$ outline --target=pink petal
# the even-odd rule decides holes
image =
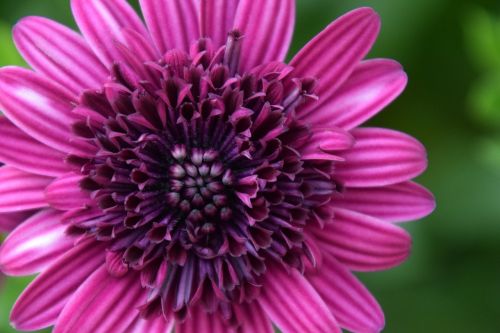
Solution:
[[[120,49],[119,51],[123,57],[124,60],[131,68],[136,70],[138,74],[148,73],[150,75],[144,65],[144,63],[160,60],[160,55],[151,41],[134,30],[125,27],[122,31],[125,40],[124,44],[119,45]]]
[[[163,316],[158,316],[145,319],[140,314],[125,331],[127,333],[144,333],[148,332],[157,333],[155,332],[162,333],[167,333],[172,331],[174,320],[166,321]]]
[[[117,43],[126,44],[125,36],[123,32],[125,27],[137,32],[146,38],[148,34],[142,22],[132,7],[125,0],[71,0],[71,5],[74,17],[81,31],[91,48],[104,65],[108,68],[117,60],[121,60],[121,54],[117,47]]]
[[[380,19],[377,13],[370,8],[359,8],[348,13],[336,20],[311,41],[293,58],[290,65],[296,68],[294,75],[298,77],[314,77],[319,79],[317,93],[321,101],[330,99],[341,84],[347,79],[354,69],[370,50],[380,30]],[[318,103],[312,103],[298,110],[298,116],[302,118],[315,111]]]
[[[81,189],[79,182],[82,180],[83,176],[73,173],[69,173],[57,179],[48,186],[45,193],[47,202],[54,208],[60,210],[70,210],[78,208],[83,208],[88,202],[90,198],[88,193]]]
[[[239,305],[234,309],[241,324],[239,331],[230,327],[223,319],[220,313],[211,314],[206,312],[202,307],[198,306],[193,307],[190,312],[190,317],[183,323],[177,322],[175,330],[176,333],[197,333],[201,332],[220,333],[273,333],[274,330],[271,322],[260,306],[255,302],[251,303],[246,303]]]
[[[40,17],[28,17],[21,20],[15,27],[13,32],[14,40],[18,49],[26,60],[37,72],[42,73],[56,82],[67,88],[77,95],[84,89],[100,88],[108,75],[106,69],[94,55],[80,35],[68,28],[54,21]]]
[[[31,215],[34,213],[29,211],[25,211],[23,212],[8,213],[0,214],[0,232],[10,232],[13,230]]]
[[[55,149],[68,153],[77,153],[90,156],[96,149],[88,143],[75,139],[71,130],[71,124],[75,121],[75,117],[71,112],[76,102],[75,96],[60,86],[29,70],[15,67],[5,67],[0,70],[0,106],[4,111],[6,116],[18,127],[35,139]]]
[[[240,0],[202,0],[201,3],[200,16],[201,36],[210,38],[216,48],[220,47],[226,43],[228,33],[230,32],[234,25],[234,21],[236,13]]]
[[[190,311],[190,315],[186,321],[182,323],[176,321],[175,329],[175,333],[196,333],[200,332],[221,333],[234,333],[229,330],[219,314],[210,314],[206,312],[203,308],[199,306],[194,306]]]
[[[104,244],[92,241],[88,241],[78,245],[61,257],[46,270],[35,279],[21,295],[14,306],[11,315],[11,323],[17,330],[38,330],[53,325],[70,297],[93,272],[104,263]]]
[[[64,308],[55,325],[54,333],[91,332],[125,332],[125,330],[135,319],[139,312],[138,307],[144,304],[146,300],[147,291],[141,287],[139,275],[134,272],[122,278],[116,278],[111,276],[104,265],[93,274],[84,283],[71,298]]]
[[[313,227],[309,229],[316,238],[320,247],[324,250],[334,255],[337,260],[348,266],[349,269],[357,271],[375,271],[388,269],[397,266],[407,259],[410,253],[411,243],[411,237],[405,230],[390,223],[359,213],[343,209],[337,208],[334,209],[335,215],[334,219],[331,223],[327,223],[324,229]]]
[[[52,176],[56,177],[67,172],[70,168],[63,163],[65,155],[33,139],[15,126],[5,117],[0,117],[0,132],[2,136],[2,140],[0,140],[0,160],[5,163],[18,169],[31,173],[48,176]]]
[[[23,212],[6,213],[0,214],[0,232],[10,232],[13,230],[24,221],[31,215],[33,214],[33,212],[27,211],[21,211]]]
[[[65,235],[66,227],[61,224],[61,217],[62,213],[49,209],[45,209],[34,215],[23,223],[12,232],[7,238],[0,249],[0,267],[3,272],[9,275],[18,276],[29,275],[40,272],[56,260],[61,255],[73,247],[74,239]]]
[[[257,300],[266,313],[282,332],[286,333],[309,332],[336,332],[341,333],[340,329],[334,317],[320,296],[307,280],[298,271],[293,270],[289,273],[280,268],[271,268],[266,272],[263,283],[262,293]]]
[[[241,333],[274,333],[275,331],[272,324],[270,320],[262,308],[256,301],[251,303],[245,303],[239,306],[239,310],[241,317],[242,322],[242,326]]]
[[[305,144],[299,148],[303,160],[314,159],[330,159],[330,157],[333,153],[349,149],[354,145],[354,138],[350,133],[340,129],[333,128],[313,127],[311,130],[311,136]],[[337,156],[334,160],[338,160]]]
[[[295,0],[289,0],[273,1],[265,0],[240,0],[235,19],[235,28],[242,32],[244,36],[243,43],[243,49],[241,55],[241,72],[249,70],[258,65],[264,64],[273,61],[283,61],[288,51],[293,33],[295,18]]]
[[[376,333],[380,332],[383,328],[385,324],[384,315],[380,306],[365,286],[350,272],[345,267],[332,257],[328,255],[324,257],[323,265],[315,272],[311,272],[306,276],[309,281],[323,299],[337,319],[341,327],[353,332]]]
[[[334,199],[335,206],[363,213],[390,222],[402,222],[420,219],[430,214],[435,208],[435,199],[431,192],[416,183],[409,182],[402,183],[384,187],[362,188],[346,188],[344,192]]]
[[[8,213],[34,209],[48,206],[45,200],[44,191],[46,186],[51,182],[51,178],[27,173],[18,170],[8,166],[0,167],[0,213]]]
[[[335,176],[345,187],[376,187],[394,184],[407,181],[421,174],[427,168],[427,160],[425,147],[415,139],[410,136],[400,132],[391,130],[376,128],[361,128],[351,131],[354,137],[356,142],[354,146],[351,150],[340,153],[341,157],[345,158],[346,162],[337,164],[337,168],[335,172]]]
[[[198,1],[194,0],[140,0],[140,4],[149,30],[156,46],[162,54],[172,49],[179,49],[188,52],[190,47],[199,37]]]
[[[334,126],[349,130],[358,126],[374,116],[399,96],[406,86],[407,82],[407,76],[400,64],[392,60],[377,59],[362,62],[356,68],[352,74],[332,97],[325,100],[320,94],[321,102],[315,106],[315,111],[310,113],[307,117],[307,121],[325,126]]]

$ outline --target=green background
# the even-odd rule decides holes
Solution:
[[[419,181],[431,189],[437,197],[438,208],[432,216],[422,221],[405,225],[414,237],[413,254],[405,264],[390,271],[360,275],[385,309],[387,325],[384,332],[401,333],[440,332],[467,333],[472,332],[495,333],[500,331],[500,2],[492,0],[473,1],[455,0],[388,0],[366,1],[340,0],[298,0],[298,17],[292,54],[331,21],[346,11],[361,6],[371,6],[380,13],[383,23],[382,33],[370,57],[393,57],[403,64],[411,80],[405,93],[371,124],[398,129],[418,137],[426,146],[429,153],[429,169]],[[74,27],[67,0],[0,1],[0,65],[22,63],[10,40],[10,28],[19,18],[29,15],[44,15]],[[0,332],[14,332],[8,325],[9,308],[30,279],[8,279],[0,292]]]

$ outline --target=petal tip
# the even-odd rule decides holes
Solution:
[[[367,6],[362,6],[364,7],[360,7],[357,9],[355,11],[363,15],[364,16],[369,17],[375,20],[380,22],[381,20],[380,15],[374,8]]]
[[[365,18],[369,19],[374,26],[375,27],[380,28],[381,24],[381,19],[380,15],[376,10],[371,7],[360,7],[350,12],[352,15],[356,15],[360,17],[361,18]]]
[[[436,209],[437,207],[437,203],[435,195],[427,189],[423,188],[424,192],[425,191],[426,209],[421,218],[424,218],[428,216],[433,213]]]

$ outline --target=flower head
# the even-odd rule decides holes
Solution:
[[[400,64],[386,59],[361,61],[372,46],[379,29],[379,17],[369,8],[356,9],[334,22],[300,51],[288,65],[283,62],[292,35],[295,1],[239,0],[140,0],[147,28],[124,0],[72,0],[72,10],[83,36],[47,19],[35,17],[23,19],[14,30],[15,43],[34,71],[11,67],[0,69],[0,103],[7,117],[1,119],[0,161],[7,163],[0,170],[0,210],[2,219],[17,226],[0,250],[0,268],[11,276],[42,272],[17,301],[12,313],[12,323],[23,331],[55,325],[55,332],[165,332],[175,324],[176,332],[272,332],[272,323],[285,332],[339,332],[341,327],[357,332],[379,332],[385,323],[378,304],[350,272],[385,269],[403,262],[409,253],[410,236],[392,223],[424,217],[434,209],[433,195],[410,180],[426,168],[425,148],[413,138],[399,132],[375,128],[356,128],[399,95],[407,81]]]

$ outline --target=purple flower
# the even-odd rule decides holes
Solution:
[[[396,98],[406,86],[407,78],[398,62],[382,59],[363,61],[379,33],[379,16],[369,8],[356,9],[335,21],[301,50],[288,65],[283,62],[292,36],[295,6],[293,0],[140,0],[147,26],[124,0],[72,0],[72,10],[83,36],[45,18],[25,17],[14,29],[15,44],[34,71],[12,67],[0,68],[0,104],[6,115],[0,121],[0,160],[7,164],[0,169],[0,213],[12,215],[0,215],[0,224],[17,225],[0,250],[0,268],[9,275],[40,274],[19,298],[12,312],[12,325],[21,330],[34,330],[54,325],[54,332],[166,332],[174,326],[177,333],[208,332],[273,332],[272,323],[285,332],[340,332],[341,327],[356,332],[379,332],[385,324],[380,306],[350,271],[374,271],[393,267],[407,259],[411,241],[407,233],[393,223],[422,218],[434,209],[434,199],[427,190],[410,181],[426,169],[426,151],[418,141],[402,133],[378,128],[356,128]]]

